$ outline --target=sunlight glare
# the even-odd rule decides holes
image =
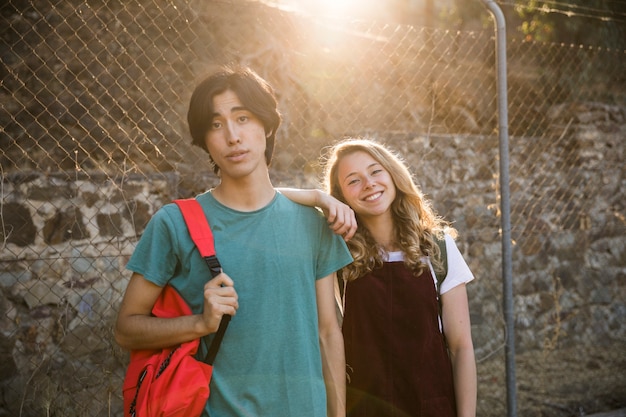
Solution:
[[[333,17],[345,17],[357,15],[362,7],[363,2],[358,0],[300,0],[306,10],[310,13],[314,15]]]

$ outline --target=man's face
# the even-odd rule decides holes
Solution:
[[[238,97],[233,91],[228,90],[213,97],[214,112],[210,128],[205,137],[205,144],[214,162],[219,168],[222,179],[229,177],[236,179],[248,176],[260,170],[267,171],[267,165],[265,159],[266,139],[264,126],[258,118],[242,105]]]

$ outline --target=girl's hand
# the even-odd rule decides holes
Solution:
[[[357,221],[353,210],[347,204],[343,203],[334,197],[321,191],[319,191],[316,205],[321,208],[333,232],[343,237],[345,241],[350,240],[356,232],[357,228]]]

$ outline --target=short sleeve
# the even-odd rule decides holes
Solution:
[[[324,278],[330,274],[337,271],[352,262],[353,259],[348,249],[346,244],[342,238],[332,232],[321,215],[317,215],[321,218],[321,225],[319,229],[321,233],[316,271],[316,279]]]
[[[169,208],[163,207],[155,213],[148,223],[126,267],[127,269],[142,275],[148,280],[160,286],[164,286],[172,276],[176,268],[178,258],[175,251],[176,237],[172,232],[172,224],[171,219],[167,212]]]
[[[440,293],[443,294],[461,284],[465,284],[473,280],[474,276],[459,250],[453,238],[446,234],[445,236],[448,264],[448,271],[445,279],[441,285]]]

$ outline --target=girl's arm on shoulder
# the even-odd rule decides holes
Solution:
[[[443,294],[441,298],[443,327],[448,345],[452,364],[457,406],[457,417],[475,417],[476,413],[477,389],[477,382],[475,358],[471,332],[471,326],[466,288],[465,284],[461,284]]]
[[[299,204],[311,207],[320,207],[319,199],[322,192],[321,190],[313,189],[282,188],[281,187],[276,189],[284,195],[289,199]]]
[[[317,207],[321,208],[333,232],[341,236],[347,241],[353,237],[357,228],[356,218],[353,210],[347,204],[343,203],[334,197],[320,190],[312,189],[277,188],[277,190],[291,200],[299,204],[311,207]]]

